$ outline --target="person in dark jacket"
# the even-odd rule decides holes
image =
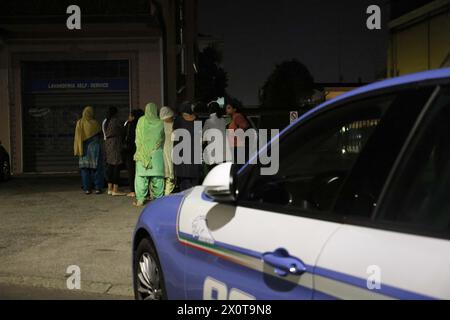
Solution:
[[[174,164],[174,173],[181,191],[185,190],[200,184],[202,172],[202,163],[195,163],[194,150],[195,152],[195,131],[194,122],[197,118],[194,114],[192,104],[189,102],[184,102],[178,110],[180,114],[175,120],[173,126],[174,131],[181,129],[187,130],[190,136],[190,150],[182,150],[179,155],[183,158],[185,157],[189,157],[189,163]],[[182,143],[183,138],[174,142],[174,150],[179,143]],[[200,141],[198,142],[201,144],[201,139],[202,133],[199,132]],[[189,156],[184,155],[184,152],[190,152]],[[201,147],[200,148],[201,153]]]
[[[127,195],[118,191],[120,176],[120,168],[123,163],[122,156],[123,128],[123,123],[120,122],[117,116],[118,112],[117,107],[111,107],[110,106],[105,124],[105,134],[106,138],[105,143],[105,149],[107,169],[108,195],[121,196]]]
[[[128,174],[130,193],[127,194],[128,197],[135,197],[135,178],[136,164],[134,160],[134,155],[136,152],[136,142],[135,144],[136,136],[136,128],[139,118],[143,116],[144,114],[143,110],[139,109],[133,109],[130,114],[128,120],[125,125],[125,129],[124,152],[124,159]]]

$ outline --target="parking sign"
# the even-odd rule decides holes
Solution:
[[[298,111],[291,111],[290,114],[290,123],[291,123],[298,119]]]

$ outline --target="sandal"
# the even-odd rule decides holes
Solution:
[[[134,201],[133,204],[133,206],[138,207],[143,207],[144,205],[144,203],[139,201]]]
[[[112,196],[126,196],[126,194],[125,193],[117,192],[112,192]]]

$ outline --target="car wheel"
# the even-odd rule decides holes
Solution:
[[[155,249],[149,239],[144,238],[139,244],[134,256],[134,288],[135,298],[138,300],[166,300],[166,295],[163,276],[161,266]]]
[[[3,181],[7,181],[9,180],[11,176],[10,169],[10,165],[8,160],[4,160],[1,167],[1,178]]]

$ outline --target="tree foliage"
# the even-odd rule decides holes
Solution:
[[[262,107],[266,108],[289,109],[293,110],[303,108],[308,105],[307,101],[310,98],[314,91],[314,80],[308,69],[301,63],[298,60],[294,59],[289,61],[285,61],[277,65],[272,73],[266,81],[262,89],[261,101]]]
[[[196,89],[196,99],[201,101],[208,102],[216,99],[225,95],[225,91],[228,85],[228,77],[226,72],[220,65],[222,58],[220,54],[213,46],[209,46],[199,53],[198,60],[198,69]]]

